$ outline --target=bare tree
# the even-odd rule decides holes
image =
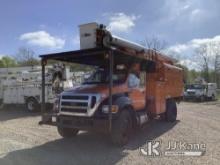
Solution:
[[[220,68],[220,48],[219,43],[215,42],[213,42],[209,44],[210,46],[210,53],[213,59],[212,60],[213,65],[214,69],[214,80],[217,81],[217,77],[219,76]]]
[[[18,51],[15,58],[17,59],[18,63],[22,66],[30,66],[39,65],[39,61],[36,57],[35,59],[35,55],[34,51],[29,48],[21,47]]]
[[[215,59],[215,72],[219,74],[220,74],[220,54],[216,56]]]
[[[212,43],[211,44],[211,48],[212,52],[211,52],[213,57],[214,73],[214,80],[217,84],[219,88],[220,86],[220,47],[218,42],[214,42]]]
[[[207,44],[208,46],[208,53],[210,60],[210,67],[212,71],[212,81],[217,82],[218,86],[220,86],[220,82],[218,81],[220,81],[219,76],[220,78],[220,46],[218,41],[214,41],[212,42],[211,42]]]
[[[145,38],[141,43],[142,45],[149,49],[153,49],[159,51],[161,51],[167,47],[167,42],[164,40],[162,40],[157,37],[153,36],[154,37],[145,37]]]
[[[210,79],[209,78],[209,73],[211,58],[210,60],[210,55],[208,49],[208,44],[204,44],[202,45],[198,48],[195,50],[196,58],[199,61],[201,69],[202,70],[204,79],[205,79],[208,83]]]
[[[215,59],[215,71],[214,69],[215,75],[215,80],[218,86],[219,89],[220,87],[220,55],[217,55]]]
[[[218,71],[219,73],[220,63],[220,49],[219,42],[210,42],[202,45],[197,49],[196,50],[196,55],[197,61],[200,61],[201,65],[201,69],[203,72],[205,78],[208,82],[210,79],[210,74],[209,76],[210,70],[214,71],[214,76],[212,76],[212,80],[217,81],[218,75],[219,77]]]

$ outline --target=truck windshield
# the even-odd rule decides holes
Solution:
[[[109,83],[109,74],[107,70],[101,69],[96,70],[93,74],[92,73],[90,77],[84,80],[83,84],[96,84]],[[128,75],[124,72],[119,72],[121,73],[117,72],[119,73],[114,73],[113,76],[113,82],[114,84],[118,84],[123,83],[126,79],[126,75]]]
[[[206,87],[204,85],[196,84],[191,84],[193,85],[189,85],[188,84],[187,89],[204,89]]]

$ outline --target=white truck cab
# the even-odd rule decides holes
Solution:
[[[31,112],[36,110],[40,110],[40,104],[42,100],[41,91],[41,66],[34,66],[32,67],[22,67],[4,68],[0,68],[0,110],[5,105],[26,105],[26,109]],[[45,78],[46,82],[45,90],[46,89],[45,97],[46,99],[45,101],[48,107],[52,107],[55,99],[57,98],[57,95],[65,89],[73,88],[72,78],[74,73],[70,71],[70,67],[64,67],[62,68],[57,65],[51,66],[47,65]]]
[[[186,86],[186,89],[184,93],[184,99],[187,100],[197,100],[201,101],[210,100],[215,100],[217,95],[217,84],[215,83],[208,83],[204,84],[190,84]]]

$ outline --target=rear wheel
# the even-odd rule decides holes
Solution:
[[[58,126],[57,128],[58,132],[61,136],[65,138],[69,138],[73,137],[77,135],[79,131],[78,129],[70,128],[66,128]]]
[[[112,133],[111,135],[113,143],[119,146],[122,146],[128,143],[131,134],[132,128],[132,120],[131,115],[128,110],[123,110],[120,115],[116,121],[114,121],[112,129]]]
[[[200,96],[200,102],[204,102],[205,101],[205,97],[203,96],[204,95]]]
[[[30,98],[28,99],[27,99],[26,103],[26,107],[29,112],[33,112],[38,110],[39,106],[39,105],[38,101],[34,98]]]
[[[0,110],[4,108],[4,104],[2,103],[0,103]]]
[[[215,99],[215,95],[213,94],[211,98],[212,102],[213,101],[217,100]]]
[[[177,115],[177,109],[176,102],[173,100],[167,100],[166,106],[166,110],[165,117],[166,121],[171,122],[172,122],[176,121]]]

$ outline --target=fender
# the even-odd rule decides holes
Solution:
[[[132,119],[132,126],[134,129],[137,125],[137,114],[132,105],[132,100],[127,96],[120,96],[122,97],[118,97],[113,103],[114,105],[118,105],[119,107],[119,112],[115,114],[116,119],[117,118],[125,107],[129,107],[128,110],[130,112]]]
[[[136,112],[132,110],[131,109],[133,109],[132,106],[132,102],[130,98],[128,97],[126,93],[121,93],[119,94],[114,94],[113,97],[113,105],[118,105],[119,110],[118,113],[113,113],[112,116],[113,114],[113,118],[117,118],[117,115],[118,117],[122,109],[129,106],[130,107],[131,107],[130,111]],[[107,114],[102,113],[101,110],[102,105],[108,105],[108,99],[110,98],[106,98],[100,105],[98,109],[95,113],[94,116],[97,117],[107,117]]]

